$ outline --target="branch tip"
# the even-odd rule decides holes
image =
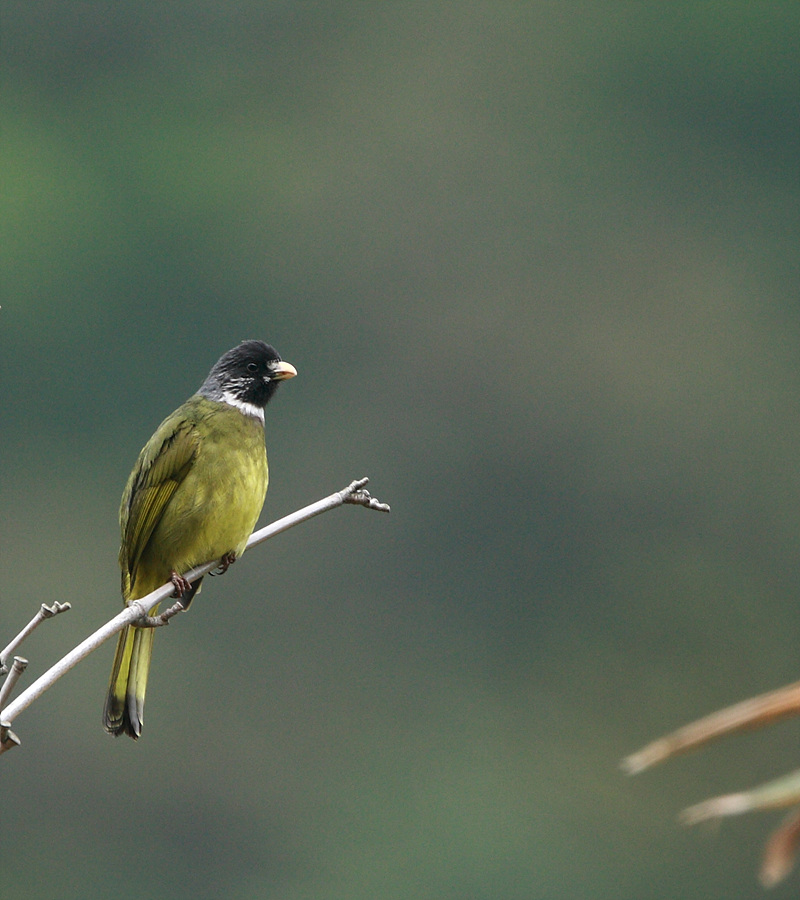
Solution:
[[[794,865],[800,839],[800,811],[796,808],[787,815],[779,826],[770,836],[766,844],[760,876],[760,881],[765,888],[771,888],[786,878]]]
[[[713,798],[684,809],[679,815],[679,821],[686,826],[691,826],[707,820],[739,815],[752,809],[753,805],[747,793],[731,794]]]
[[[62,604],[56,600],[50,607],[44,604],[41,605],[41,614],[43,618],[51,618],[63,612],[71,610],[71,603],[67,602]]]
[[[0,688],[0,710],[3,709],[15,686],[18,680],[28,665],[28,660],[19,656],[15,656],[8,676]]]
[[[372,497],[366,490],[356,492],[343,502],[360,505],[366,508],[389,513],[391,508],[389,504],[381,502],[376,498]]]
[[[620,767],[624,773],[630,776],[636,775],[665,759],[669,756],[669,750],[665,741],[661,740],[652,743],[643,749],[624,758],[620,763]]]
[[[372,497],[365,487],[369,480],[368,476],[354,481],[340,493],[342,503],[358,505],[384,512],[390,512],[390,508],[389,504],[383,503]]]
[[[10,730],[10,723],[3,720],[0,724],[0,754],[1,754],[21,744],[21,740],[19,738],[14,732]]]
[[[150,628],[161,627],[169,624],[170,619],[179,613],[187,610],[180,599],[171,606],[156,616],[144,615],[134,623],[139,627],[148,627]]]
[[[0,676],[5,675],[8,671],[7,661],[9,657],[38,626],[43,621],[71,608],[70,603],[60,603],[56,600],[50,608],[43,604],[32,619],[0,653]]]

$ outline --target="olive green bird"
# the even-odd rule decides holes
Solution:
[[[176,594],[187,607],[200,588],[201,579],[190,585],[181,575],[197,565],[221,558],[223,570],[243,552],[261,511],[268,486],[268,465],[264,439],[264,410],[280,382],[296,375],[295,367],[282,360],[274,348],[260,341],[249,339],[220,357],[197,393],[164,420],[142,450],[128,480],[120,506],[122,592],[125,603],[141,598],[171,580]],[[113,735],[126,734],[135,739],[141,735],[144,703],[155,629],[128,625],[119,635],[103,717],[105,730]],[[149,611],[156,615],[158,604]]]

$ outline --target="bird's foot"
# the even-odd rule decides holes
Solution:
[[[172,596],[179,599],[192,589],[191,583],[178,573],[173,571],[171,575],[170,580],[175,588]]]
[[[236,553],[232,550],[222,556],[219,565],[209,573],[213,576],[224,574],[232,564],[236,561],[237,557]]]

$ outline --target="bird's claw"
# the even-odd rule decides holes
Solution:
[[[173,571],[171,575],[170,580],[174,586],[174,590],[172,596],[179,599],[191,590],[192,586],[190,582],[181,575]]]
[[[213,576],[224,574],[232,564],[236,561],[237,557],[236,553],[234,551],[230,551],[222,556],[219,565],[213,570],[209,574]]]

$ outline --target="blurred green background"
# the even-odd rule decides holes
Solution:
[[[756,877],[763,841],[780,816],[755,816],[689,832],[675,823],[681,807],[797,767],[800,722],[725,742],[631,780],[619,774],[618,759],[663,732],[718,707],[799,678],[798,556],[800,552],[800,58],[800,5],[787,3],[373,3],[349,2],[7,3],[2,15],[0,405],[0,646],[46,601],[70,601],[73,611],[42,627],[24,647],[31,679],[119,608],[116,507],[134,457],[161,419],[195,390],[219,354],[243,338],[266,338],[300,371],[267,410],[271,475],[265,522],[367,475],[391,516],[346,507],[276,539],[206,586],[192,612],[158,634],[142,741],[110,740],[99,724],[113,646],[98,651],[15,722],[24,745],[0,761],[3,896],[308,900],[761,897]],[[771,896],[796,896],[798,875]]]

